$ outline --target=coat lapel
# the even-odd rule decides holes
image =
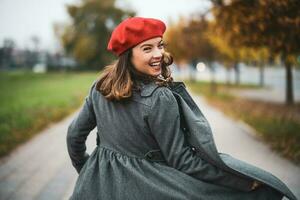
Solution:
[[[201,111],[191,97],[187,91],[183,82],[176,82],[170,86],[170,87],[176,99],[179,106],[180,113],[184,126],[186,126],[186,131],[188,143],[195,148],[196,152],[201,155],[201,157],[211,163],[215,164],[221,168],[225,169],[227,167],[223,163],[218,155],[218,151],[217,151],[210,126],[208,122]]]
[[[186,131],[188,143],[195,148],[197,153],[204,159],[209,162],[233,174],[250,178],[257,180],[266,184],[279,191],[290,199],[296,199],[296,198],[286,185],[280,180],[272,174],[261,169],[239,160],[232,157],[226,154],[222,154],[218,153],[213,137],[212,131],[208,122],[201,111],[187,91],[183,82],[175,82],[169,86],[169,87],[176,99],[179,107],[181,118],[184,125],[187,129]]]

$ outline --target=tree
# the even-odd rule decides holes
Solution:
[[[242,50],[240,52],[241,56],[241,61],[243,61],[247,63],[254,63],[256,67],[257,65],[259,68],[259,84],[262,88],[264,85],[264,70],[266,63],[268,63],[270,58],[270,54],[268,48],[250,48],[246,47],[240,49]]]
[[[213,13],[217,23],[216,30],[230,41],[230,44],[238,47],[245,46],[255,48],[267,48],[271,54],[281,54],[286,70],[286,104],[294,104],[292,81],[292,58],[296,56],[300,53],[300,0],[246,0],[233,0],[229,1],[221,0],[211,0],[214,4]]]
[[[241,57],[241,52],[239,48],[235,48],[229,45],[228,41],[225,40],[222,36],[217,34],[211,29],[209,31],[208,38],[209,42],[216,48],[218,52],[218,56],[217,60],[222,62],[224,65],[226,69],[227,73],[227,85],[231,84],[230,83],[229,78],[229,73],[231,68],[234,68],[235,74],[235,83],[237,86],[240,82],[240,72],[238,66],[238,62],[240,61]]]
[[[15,48],[15,42],[11,39],[6,38],[6,39],[3,40],[3,47],[0,47],[0,68],[6,69],[14,67],[15,63],[14,62],[13,55],[13,51]]]
[[[35,35],[34,35],[30,37],[31,43],[32,41],[34,51],[38,52],[39,50],[40,42],[41,42],[39,37]]]
[[[126,11],[116,7],[115,4],[115,0],[82,0],[81,5],[70,5],[66,7],[72,20],[71,24],[64,27],[63,31],[57,29],[56,31],[60,36],[61,42],[67,54],[72,55],[80,64],[80,65],[90,69],[100,69],[112,61],[114,57],[106,49],[109,38],[114,27],[124,19],[135,14],[133,11]]]
[[[212,73],[211,85],[211,89],[212,93],[216,93],[216,84],[214,80],[214,70],[212,66],[212,62],[216,60],[217,56],[217,52],[216,48],[212,45],[208,39],[208,30],[210,25],[203,15],[198,19],[193,19],[184,21],[182,18],[177,24],[173,25],[169,29],[166,34],[166,39],[170,44],[170,51],[173,55],[181,60],[192,61],[190,62],[195,63],[200,60],[207,63]]]
[[[189,59],[193,61],[195,63],[197,63],[197,61],[201,60],[205,62],[209,68],[211,73],[211,93],[217,93],[217,85],[215,79],[215,68],[213,64],[213,62],[217,60],[219,56],[219,53],[215,47],[210,41],[208,38],[209,38],[210,32],[210,26],[211,26],[210,22],[206,20],[205,15],[199,15],[201,16],[197,19],[193,19],[189,21],[188,25],[184,30],[184,38],[185,42],[187,45],[187,49],[189,49],[188,54],[189,52]]]
[[[184,37],[183,33],[184,27],[186,27],[187,22],[184,18],[180,18],[178,22],[176,23],[170,23],[164,36],[164,39],[167,45],[167,48],[173,56],[175,61],[179,63],[186,61],[189,59],[188,56],[188,51],[186,50],[187,46],[184,41],[183,39]]]

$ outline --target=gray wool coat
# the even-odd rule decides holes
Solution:
[[[217,152],[209,124],[185,88],[184,83],[175,83],[168,87],[160,87],[153,83],[142,84],[141,91],[133,91],[132,97],[123,101],[109,101],[99,92],[95,88],[94,82],[79,114],[69,126],[67,136],[67,147],[73,165],[79,174],[73,193],[70,199],[75,200],[198,200],[218,200],[241,199],[272,200],[281,199],[285,196],[292,200],[296,198],[285,184],[271,174],[260,169],[226,155]],[[85,142],[90,131],[97,127],[98,145],[90,156],[86,152]],[[264,185],[255,190],[251,190],[252,183],[255,179]]]

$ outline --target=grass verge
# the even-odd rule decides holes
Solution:
[[[254,88],[250,85],[234,86],[233,85],[228,87],[223,84],[218,84],[216,93],[212,94],[210,88],[210,83],[204,82],[185,82],[187,86],[194,92],[199,95],[204,95],[208,103],[218,108],[228,115],[236,119],[240,119],[254,128],[262,139],[271,146],[271,148],[278,152],[283,156],[291,160],[299,166],[300,162],[300,105],[299,103],[292,106],[288,106],[280,104],[270,103],[246,99],[230,95],[230,89],[235,89]]]
[[[72,112],[79,107],[93,82],[98,76],[100,74],[94,73],[57,73],[35,74],[27,72],[1,72],[0,77],[0,157],[4,156],[21,143],[27,140],[51,123],[58,121]]]

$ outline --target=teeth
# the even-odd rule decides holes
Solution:
[[[160,62],[154,62],[156,63],[151,63],[150,66],[156,66],[160,65]]]

